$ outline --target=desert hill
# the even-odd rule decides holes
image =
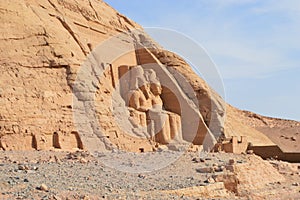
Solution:
[[[284,151],[289,152],[300,152],[299,140],[300,128],[300,123],[296,121],[292,120],[281,119],[268,117],[259,115],[252,112],[246,111],[241,111],[241,116],[245,117],[245,118],[244,122],[248,125],[263,133],[267,136]]]
[[[121,78],[120,71],[122,66],[136,66],[155,62],[170,82],[174,90],[168,93],[166,87],[163,91],[162,100],[169,113],[180,116],[184,137],[188,138],[189,120],[178,111],[172,98],[175,93],[180,96],[179,100],[200,122],[195,122],[197,131],[193,139],[187,139],[195,145],[202,145],[207,138],[221,142],[236,136],[240,139],[244,135],[253,147],[278,146],[285,152],[299,152],[298,140],[299,122],[280,120],[260,116],[250,112],[241,111],[229,105],[200,78],[183,59],[173,53],[163,49],[144,33],[141,26],[116,11],[103,1],[91,0],[74,1],[70,0],[26,0],[22,1],[12,0],[5,0],[0,2],[1,27],[0,32],[0,67],[1,71],[0,80],[0,147],[5,150],[58,149],[70,150],[74,149],[97,148],[102,151],[118,148],[131,151],[150,151],[155,150],[155,143],[147,138],[128,135],[118,126],[111,109],[107,107],[112,102],[112,95],[116,87],[116,82]],[[74,110],[83,108],[74,106],[74,103],[86,105],[89,100],[81,96],[86,92],[77,85],[79,76],[83,67],[91,68],[91,63],[85,61],[94,59],[93,52],[99,44],[120,33],[126,33],[119,40],[118,49],[109,49],[105,50],[108,54],[112,54],[122,48],[131,50],[139,46],[138,50],[130,51],[109,63],[99,62],[95,58],[96,65],[105,68],[103,79],[83,82],[84,87],[93,87],[92,91],[87,91],[95,96],[96,101],[95,110],[96,120],[80,118],[79,122],[73,119]],[[189,83],[195,94],[195,98],[191,98],[189,93],[185,89],[185,85],[180,82],[176,73],[181,74]],[[103,130],[102,135],[98,136],[95,123],[99,123]],[[194,110],[194,104],[199,104],[199,110]],[[162,73],[156,73],[159,79],[163,78]],[[134,129],[134,125],[126,123],[130,129]],[[123,100],[119,99],[123,106]]]

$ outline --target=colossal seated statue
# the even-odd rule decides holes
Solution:
[[[149,98],[149,90],[148,86],[144,77],[144,72],[142,68],[138,67],[134,67],[131,71],[131,75],[130,90],[128,94],[129,103],[128,103],[131,119],[131,121],[135,127],[140,125],[145,127],[147,126],[146,113],[150,108],[151,106],[151,101]]]
[[[156,129],[156,140],[161,142],[160,143],[168,144],[172,141],[170,140],[174,140],[178,142],[182,141],[181,123],[181,119],[179,115],[163,109],[163,102],[160,96],[162,91],[162,88],[159,82],[155,83],[152,82],[150,86],[152,107],[149,111],[149,117],[150,119],[154,119],[158,116],[159,116],[163,119],[160,121],[165,121],[167,127],[169,127],[167,131],[157,132],[158,130]],[[161,123],[157,121],[156,121],[156,123]],[[153,116],[153,113],[157,113],[155,114]]]
[[[131,69],[131,78],[129,96],[129,102],[128,104],[131,117],[133,122],[135,126],[148,126],[148,130],[149,136],[152,140],[161,144],[168,144],[173,141],[182,141],[181,124],[181,119],[179,115],[163,109],[163,102],[160,96],[162,92],[162,88],[158,79],[157,78],[154,70],[148,70],[144,72],[143,68],[140,66],[136,66]]]

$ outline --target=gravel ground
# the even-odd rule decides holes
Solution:
[[[207,180],[212,173],[199,173],[199,169],[212,166],[218,166],[225,165],[230,159],[234,158],[238,164],[245,162],[248,155],[237,155],[221,153],[210,154],[203,159],[199,160],[199,153],[187,152],[183,155],[179,152],[169,151],[165,151],[158,153],[148,153],[136,154],[120,152],[98,154],[93,156],[86,152],[78,152],[70,153],[66,152],[44,151],[32,151],[24,152],[13,151],[9,152],[0,152],[0,199],[98,199],[196,199],[186,196],[180,196],[172,194],[162,193],[159,191],[164,191],[173,190],[195,186],[203,186],[208,185]],[[179,158],[178,160],[159,170],[153,170],[156,163],[163,162],[163,158]],[[152,160],[152,168],[147,168],[142,163],[145,159]],[[142,171],[149,170],[149,172],[130,173],[136,169]],[[229,194],[228,199],[235,198],[233,194]],[[285,187],[285,185],[281,185],[278,187]],[[45,188],[40,186],[44,184]]]

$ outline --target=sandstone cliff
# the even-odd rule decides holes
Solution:
[[[156,43],[146,36],[141,37],[142,30],[138,33],[127,34],[133,29],[142,29],[139,25],[117,12],[101,0],[83,0],[79,1],[71,0],[26,0],[22,1],[12,0],[2,0],[0,4],[1,27],[0,32],[0,111],[0,147],[5,150],[14,149],[48,149],[55,148],[62,149],[85,148],[89,146],[94,146],[101,150],[111,149],[115,147],[133,151],[151,151],[155,146],[150,139],[127,135],[117,123],[110,107],[112,97],[118,75],[118,67],[123,65],[133,66],[154,61],[163,67],[163,71],[174,81],[173,85],[184,99],[191,96],[186,90],[176,73],[180,73],[189,82],[195,93],[196,97],[188,106],[193,103],[199,103],[200,119],[197,125],[198,131],[192,143],[197,144],[202,144],[206,135],[215,135],[216,139],[222,140],[234,136],[247,136],[249,142],[256,146],[263,146],[274,145],[278,140],[271,141],[263,132],[263,127],[253,126],[249,121],[258,119],[253,115],[249,115],[226,104],[221,97],[212,90],[191,68],[185,61],[176,55],[160,48]],[[104,68],[109,64],[109,70],[104,70],[103,79],[91,80],[85,85],[92,85],[97,102],[93,106],[97,122],[101,125],[104,134],[100,136],[96,134],[98,127],[86,119],[80,118],[79,123],[83,125],[78,128],[74,119],[74,108],[74,97],[78,104],[88,105],[88,99],[82,97],[83,91],[76,83],[80,71],[87,58]],[[134,49],[134,45],[139,44],[144,52],[132,51],[127,53],[110,63],[99,63],[91,53],[100,43],[113,36],[126,31],[126,38],[120,38],[118,48]],[[119,49],[107,49],[103,54],[111,54]],[[121,109],[118,114],[128,115]],[[170,104],[170,110],[176,113],[176,109],[172,109]],[[92,65],[86,64],[88,69]]]
[[[95,46],[105,39],[116,33],[135,28],[141,27],[118,13],[102,1],[82,1],[78,2],[66,0],[22,1],[7,1],[0,2],[1,13],[0,48],[0,56],[1,76],[0,80],[1,94],[0,134],[2,149],[48,149],[52,147],[65,149],[76,148],[82,148],[81,141],[73,121],[72,108],[72,93],[71,82],[75,80],[77,71],[89,53],[91,46]],[[108,112],[105,107],[100,112]]]

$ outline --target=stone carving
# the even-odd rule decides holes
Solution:
[[[160,96],[162,92],[162,88],[154,70],[150,70],[144,71],[141,66],[136,66],[131,69],[131,78],[129,95],[128,99],[129,99],[128,107],[132,117],[132,120],[135,126],[148,126],[148,137],[157,142],[161,144],[169,144],[172,140],[177,142],[182,141],[181,124],[181,119],[179,115],[168,111],[163,108],[163,101]]]
[[[146,120],[146,112],[150,109],[151,105],[151,101],[149,97],[149,89],[143,74],[145,73],[141,67],[136,67],[131,70],[131,76],[136,78],[131,79],[130,86],[130,90],[128,96],[129,102],[128,106],[129,106],[130,115],[131,115],[133,119],[132,121],[135,126],[145,126],[147,125]]]
[[[238,154],[245,153],[247,151],[249,144],[246,136],[241,136],[239,141],[237,136],[233,136],[229,139],[225,139],[222,143],[219,148],[224,151],[228,153],[234,153]],[[218,146],[217,144],[216,146]]]

